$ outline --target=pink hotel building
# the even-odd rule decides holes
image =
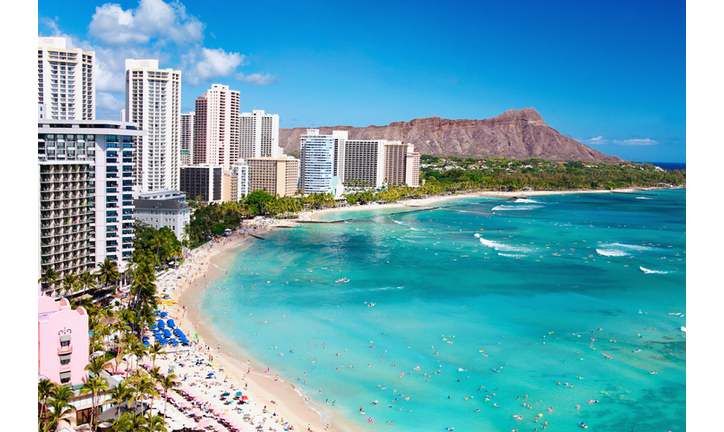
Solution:
[[[40,295],[38,299],[38,370],[39,380],[42,375],[55,383],[75,386],[82,385],[88,373],[84,370],[89,360],[89,321],[87,311],[82,307],[73,310],[68,300],[64,298],[57,301],[53,298]]]

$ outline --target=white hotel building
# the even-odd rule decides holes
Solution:
[[[332,135],[321,135],[318,129],[307,129],[306,134],[301,135],[300,150],[300,171],[299,188],[304,194],[315,193],[333,193],[333,179],[336,179],[335,185],[340,183],[336,172],[337,154],[337,146],[347,138],[347,132],[334,131]]]
[[[67,120],[95,120],[95,94],[94,63],[95,53],[84,51],[80,49],[66,49],[66,39],[61,37],[38,37],[38,93],[39,115],[46,119]]]
[[[140,129],[146,132],[139,145],[136,163],[136,182],[140,186],[139,191],[149,191],[167,189],[179,189],[180,148],[181,132],[180,124],[181,72],[173,69],[158,69],[158,60],[146,59],[141,60],[127,59],[125,67],[126,71],[126,102],[125,109],[126,121],[136,123]]]
[[[124,272],[133,252],[133,237],[134,209],[132,193],[134,185],[134,162],[136,142],[146,134],[131,123],[107,121],[56,120],[38,119],[38,160],[40,187],[39,200],[40,213],[39,274],[51,267],[62,275],[91,271],[107,257],[116,261],[120,272]]]
[[[279,118],[278,114],[266,114],[264,110],[254,110],[250,113],[241,113],[239,117],[240,143],[240,150],[239,157],[244,159],[253,158],[266,157],[264,156],[276,157],[281,155],[281,150],[279,146]]]

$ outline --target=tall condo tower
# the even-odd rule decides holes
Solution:
[[[318,129],[307,129],[306,134],[301,135],[300,142],[300,173],[299,188],[304,193],[333,193],[338,194],[335,189],[340,183],[338,166],[340,158],[340,152],[349,133],[345,131],[333,131],[331,135],[322,135]]]
[[[267,156],[276,157],[281,155],[281,150],[279,146],[279,118],[278,114],[267,114],[262,110],[254,110],[250,113],[242,113],[240,116],[240,157],[245,159],[254,157],[255,158]]]
[[[133,176],[135,143],[144,135],[134,124],[110,121],[54,120],[38,120],[38,160],[40,187],[39,196],[40,205],[39,270],[40,275],[51,267],[61,275],[91,271],[107,257],[117,262],[120,272],[124,272],[133,252],[134,201],[132,196],[134,181]]]
[[[193,162],[193,148],[194,128],[195,112],[181,113],[181,130],[180,153],[180,165],[183,166],[191,165]]]
[[[46,119],[53,120],[95,120],[95,83],[94,52],[88,52],[81,49],[66,49],[66,39],[61,37],[38,37],[38,93],[39,115]]]
[[[201,164],[222,165],[225,171],[230,170],[232,165],[239,159],[239,110],[240,92],[235,90],[230,90],[228,86],[219,84],[212,84],[212,88],[205,93],[201,97],[196,99],[196,108],[194,130],[193,163],[197,165]]]
[[[126,121],[135,123],[147,134],[141,139],[137,155],[137,161],[135,172],[136,182],[140,187],[140,191],[149,191],[165,189],[179,190],[180,147],[181,131],[180,123],[181,71],[158,68],[158,60],[146,59],[139,60],[126,59]]]

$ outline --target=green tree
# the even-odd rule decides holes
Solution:
[[[99,282],[105,286],[117,281],[120,280],[120,274],[116,262],[107,256],[104,261],[100,264],[96,273]]]
[[[44,291],[48,290],[58,284],[60,279],[60,274],[50,266],[38,281],[42,284],[43,290]]]
[[[108,389],[108,383],[105,377],[98,375],[91,378],[86,379],[80,391],[81,395],[91,394],[91,404],[92,406],[90,419],[91,431],[95,432],[97,428],[96,421],[96,413],[99,401],[99,395],[103,392]]]

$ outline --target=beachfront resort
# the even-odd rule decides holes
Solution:
[[[364,277],[338,273],[331,264],[310,264],[305,275],[292,274],[299,256],[266,269],[272,258],[263,254],[265,237],[273,229],[277,239],[285,229],[323,225],[329,212],[362,212],[367,223],[373,215],[438,210],[447,199],[513,201],[554,193],[584,192],[634,194],[648,200],[642,188],[685,187],[685,173],[630,162],[587,164],[578,161],[508,160],[501,158],[445,158],[419,154],[414,143],[379,138],[359,139],[342,130],[307,129],[299,135],[299,152],[287,156],[279,144],[279,115],[244,108],[239,91],[217,83],[196,97],[194,112],[180,113],[181,73],[154,59],[125,59],[126,99],[121,120],[95,119],[96,53],[74,48],[62,37],[38,37],[38,281],[38,429],[44,431],[222,431],[361,430],[359,421],[349,421],[346,395],[322,397],[324,381],[310,391],[316,366],[292,376],[297,364],[270,368],[271,362],[220,332],[200,308],[202,296],[220,293],[236,282],[236,291],[253,299],[262,284],[314,283],[313,271],[330,272],[316,278],[316,285],[359,290]],[[528,246],[500,246],[508,237],[484,243],[470,233],[476,248],[448,259],[460,264],[470,257],[523,259]],[[411,245],[420,240],[409,235],[429,228],[412,228],[402,234],[380,222],[386,228],[372,236]],[[269,342],[278,362],[298,357],[296,339],[283,349]],[[499,203],[477,216],[484,217],[510,210],[525,211],[545,206],[536,202],[524,208]],[[385,304],[370,298],[356,314],[384,311]],[[246,253],[263,255],[264,263],[229,264]],[[375,425],[405,425],[405,419],[393,418],[389,409]],[[414,366],[407,376],[420,372],[428,382],[440,373]],[[599,256],[630,256],[625,252],[593,252],[580,259],[591,260]],[[370,226],[362,226],[338,235],[347,241]],[[354,372],[353,363],[339,364],[324,370]],[[375,418],[360,408],[365,426],[372,427]],[[373,290],[406,290],[403,282],[393,287],[364,287]],[[370,242],[377,253],[397,246]],[[425,256],[439,241],[417,251],[416,257]],[[408,398],[395,393],[386,408]],[[382,408],[371,396],[367,411]],[[259,281],[259,267],[274,275]],[[229,305],[225,312],[241,314],[239,305]],[[302,355],[300,361],[316,364],[317,357]],[[502,364],[489,369],[504,376]],[[396,266],[394,258],[375,264]],[[317,232],[299,228],[299,237]],[[491,246],[499,255],[479,251]],[[410,221],[394,220],[401,227]],[[278,257],[288,252],[279,246]]]

